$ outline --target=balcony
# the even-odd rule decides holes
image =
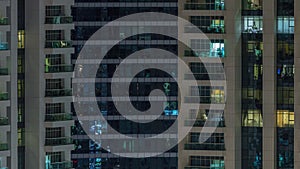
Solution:
[[[45,141],[45,146],[53,146],[68,145],[73,144],[73,139],[69,137],[62,137],[60,138],[46,138]]]
[[[224,96],[217,97],[205,96],[187,96],[189,97],[185,97],[185,103],[193,103],[208,104],[223,104],[225,103]]]
[[[185,33],[199,33],[199,30],[197,29],[199,29],[204,33],[222,34],[226,33],[225,32],[225,27],[223,26],[198,26],[198,28],[194,27],[196,26],[185,26]]]
[[[206,121],[207,120],[202,120],[198,119],[194,120],[192,119],[188,119],[190,120],[185,120],[185,126],[201,127],[204,127],[204,125]],[[225,127],[225,122],[222,120],[218,121],[218,120],[214,121],[208,121],[206,125],[209,127],[214,126],[216,126],[215,122],[216,123],[218,123],[218,127]]]
[[[6,17],[0,17],[0,25],[8,25],[8,18]]]
[[[73,17],[71,16],[46,16],[45,20],[45,24],[68,24],[73,23]]]
[[[224,74],[225,73],[215,73],[211,74],[205,73],[195,73],[193,74],[185,74],[185,77],[184,75],[185,80],[194,80],[192,79],[199,80],[223,80],[225,79]]]
[[[224,2],[220,2],[222,3],[185,3],[184,6],[184,10],[222,10],[226,9],[224,7]]]
[[[45,94],[46,97],[59,97],[68,96],[72,96],[72,89],[46,89]]]
[[[8,148],[8,144],[6,143],[0,143],[0,151],[6,151],[10,148]]]
[[[205,144],[193,143],[188,143],[184,145],[184,149],[187,150],[215,150],[219,151],[217,150],[221,151],[225,150],[225,144],[223,143],[215,143],[207,144],[203,143]]]
[[[9,124],[9,122],[8,117],[0,117],[0,126],[4,126]]]
[[[184,167],[184,169],[225,169],[225,167],[223,166],[214,167],[212,166],[186,166],[188,167]]]
[[[7,75],[8,75],[8,68],[0,68],[0,76]]]
[[[64,40],[48,40],[47,42],[46,40],[45,47],[46,48],[68,48],[72,47],[72,41]]]
[[[68,113],[62,113],[58,114],[46,114],[45,117],[45,121],[51,122],[58,121],[64,121],[73,120],[72,114]]]
[[[201,57],[216,58],[216,57],[223,58],[225,56],[224,49],[220,49],[221,48],[217,49],[217,50],[213,52],[206,51],[202,51],[186,50],[184,52],[184,56],[187,57]]]
[[[67,72],[73,72],[73,65],[45,65],[45,73],[52,73]]]
[[[0,101],[7,100],[9,100],[8,93],[0,93]]]
[[[0,42],[0,50],[8,50],[8,43],[6,42]]]
[[[46,168],[49,167],[47,168],[56,169],[69,169],[73,168],[73,163],[70,161],[66,161],[62,162],[57,162],[49,164],[48,165],[46,164],[47,165]]]

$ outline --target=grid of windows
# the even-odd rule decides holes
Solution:
[[[185,4],[184,5],[184,9],[187,10],[224,10],[225,6],[224,0],[193,0],[187,0]]]
[[[64,87],[63,79],[46,79],[46,89],[63,89]]]
[[[25,31],[23,30],[18,30],[18,47],[19,49],[23,49],[25,46]]]
[[[242,125],[246,127],[263,127],[263,123],[262,114],[261,110],[252,110],[248,109],[247,111],[245,110],[244,109],[245,113],[244,111],[242,115],[243,120],[242,121]]]
[[[224,16],[190,16],[190,22],[194,25],[198,27],[202,32],[207,33],[217,33],[217,34],[221,33],[225,33]],[[192,28],[187,26],[186,28],[185,26],[185,31],[188,33],[192,33],[193,31],[189,28]]]
[[[288,110],[277,110],[277,127],[294,127],[294,112],[292,112]]]
[[[46,157],[50,159],[49,160],[52,162],[50,163],[60,162],[64,160],[63,158],[64,156],[64,152],[46,152]]]
[[[45,133],[46,137],[47,138],[58,138],[63,136],[63,128],[59,127],[54,127],[56,128],[46,128],[46,132],[45,130],[46,134]]]
[[[224,133],[214,133],[203,143],[208,144],[223,143],[224,143]],[[190,132],[189,142],[192,143],[199,143],[199,141],[200,133],[198,133],[192,132],[191,134]],[[203,134],[205,134],[204,132]]]
[[[262,127],[242,127],[242,168],[249,169],[262,169],[262,162],[263,164],[262,157],[263,159],[262,147],[263,143],[262,142]]]
[[[290,34],[294,33],[294,17],[289,17],[286,16],[282,17],[278,17],[277,20],[277,32],[280,33],[290,33]]]
[[[63,113],[64,103],[46,103],[46,114],[56,114]]]
[[[63,16],[64,14],[64,6],[60,5],[55,5],[57,6],[52,5],[54,6],[48,6],[44,7],[46,8],[46,16]]]
[[[185,51],[185,55],[191,56],[204,57],[225,57],[224,40],[218,39],[220,40],[214,39],[216,40],[209,40],[211,41],[204,39],[191,39],[191,47],[193,50],[192,54],[191,51]]]
[[[64,40],[64,30],[46,30],[46,40]]]
[[[206,74],[207,72],[214,73],[224,73],[224,69],[223,68],[224,64],[214,63],[205,63],[205,64],[197,62],[192,62],[188,65],[190,65],[190,68],[193,73],[204,73]]]
[[[190,158],[190,162],[191,166],[208,167],[218,169],[223,169],[225,168],[224,161],[224,157],[218,156],[191,156]]]
[[[277,128],[277,165],[278,169],[293,169],[294,167],[294,129],[292,128]]]
[[[262,33],[263,29],[263,27],[262,16],[243,16],[242,19],[243,19],[242,26],[242,31],[246,33]]]
[[[242,3],[243,6],[242,7],[243,10],[262,10],[263,4],[263,0],[243,0]]]

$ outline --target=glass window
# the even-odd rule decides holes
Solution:
[[[243,9],[244,10],[262,10],[263,2],[263,0],[244,0],[242,1]]]
[[[280,16],[294,16],[294,0],[277,0],[277,15]]]
[[[63,79],[46,79],[46,90],[49,89],[64,89],[64,83]]]
[[[224,0],[187,0],[187,1],[184,5],[184,9],[187,10],[224,10]]]
[[[277,168],[280,169],[290,169],[294,168],[294,129],[292,128],[277,128]]]
[[[224,57],[225,55],[225,51],[224,40],[211,40],[211,41],[203,39],[191,39],[191,49],[192,47],[193,51],[185,51],[185,56],[189,56],[204,57]]]
[[[294,87],[279,87],[281,86],[277,87],[277,104],[280,105],[293,105],[294,103]]]
[[[263,126],[263,122],[261,110],[248,110],[243,112],[243,118],[242,116],[243,120],[243,126],[252,127],[261,127]]]
[[[46,128],[46,136],[44,137],[49,138],[58,138],[63,136],[63,128],[61,127],[57,127],[55,128]]]
[[[277,110],[277,127],[293,127],[294,125],[294,112],[292,112],[288,110]]]
[[[64,40],[64,30],[46,30],[46,38],[47,42],[49,40]]]
[[[18,47],[19,49],[24,48],[25,42],[25,31],[23,30],[18,30]]]
[[[62,5],[58,6],[46,6],[46,16],[63,16],[64,14],[64,6],[60,6]]]
[[[57,114],[64,113],[64,104],[62,103],[46,103],[46,114]]]
[[[223,169],[225,168],[224,161],[224,157],[218,156],[191,156],[190,159],[190,164],[191,166],[204,167],[208,167],[218,169]]]
[[[243,32],[248,33],[262,33],[263,31],[263,27],[262,16],[243,16],[243,20],[242,24],[243,24],[242,26]]]
[[[294,17],[278,17],[277,20],[277,33],[290,33],[290,34],[294,33]]]
[[[217,34],[221,33],[225,33],[224,17],[222,16],[190,16],[190,22],[194,25],[198,27],[202,32],[207,33],[217,33]],[[193,27],[187,25],[185,28],[185,32],[188,33],[192,33],[197,32],[197,30],[193,31]]]

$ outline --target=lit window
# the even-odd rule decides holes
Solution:
[[[19,30],[18,33],[18,48],[24,48],[25,40],[25,33],[24,32],[26,31],[22,30]]]
[[[294,125],[294,112],[291,112],[287,110],[278,110],[277,113],[277,127],[293,127]]]

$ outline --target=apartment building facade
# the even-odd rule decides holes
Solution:
[[[295,0],[179,0],[110,1],[82,0],[67,0],[63,1],[51,0],[28,0],[24,1],[0,0],[0,169],[33,168],[47,169],[56,168],[101,168],[105,169],[116,168],[156,168],[173,169],[228,168],[232,169],[249,168],[257,169],[264,168],[274,168],[285,169],[300,168],[299,156],[300,148],[299,142],[300,118],[297,112],[300,108],[298,67],[300,68],[298,44],[300,40],[299,2]],[[169,37],[145,34],[132,37],[125,40],[108,53],[105,64],[100,65],[101,69],[97,75],[98,80],[109,80],[121,60],[136,51],[153,47],[164,49],[176,54],[188,64],[193,74],[184,74],[184,80],[196,79],[199,86],[190,86],[190,91],[184,94],[184,102],[195,105],[195,97],[200,98],[200,111],[187,110],[188,118],[183,120],[184,126],[194,126],[186,137],[177,147],[157,157],[141,159],[126,158],[115,156],[90,139],[87,134],[96,135],[105,131],[104,124],[96,120],[89,121],[95,126],[88,133],[82,129],[78,120],[74,123],[73,119],[77,113],[72,105],[72,87],[73,65],[84,44],[92,34],[107,23],[121,17],[139,12],[163,12],[176,15],[189,21],[200,29],[210,40],[210,44],[205,44],[209,51],[201,51],[203,43],[194,29],[188,25],[179,25],[179,31],[189,38],[190,49]],[[132,124],[121,118],[112,103],[104,99],[111,95],[108,89],[110,85],[106,83],[98,83],[97,97],[103,114],[107,117],[109,123],[121,132],[127,134],[137,133],[148,134],[145,126]],[[137,79],[163,78],[158,84],[135,83],[131,91],[132,95],[139,96],[154,88],[165,90],[164,85],[171,85],[170,98],[177,97],[178,93],[167,75],[156,70],[148,70],[136,76]],[[161,123],[171,124],[178,115],[179,101],[175,99],[163,113],[164,118]],[[204,126],[209,126],[218,122],[217,128],[210,138],[200,145],[198,138]],[[135,105],[138,109],[148,109],[147,104],[143,102]],[[205,124],[210,113],[221,114]],[[134,151],[134,144],[127,142],[123,146]],[[210,111],[210,103],[219,108]],[[215,74],[208,75],[206,68]],[[126,32],[119,31],[120,36],[124,36]],[[154,134],[159,131],[151,130],[150,134]],[[221,83],[226,79],[226,87]],[[225,110],[221,105],[225,103]],[[225,70],[225,76],[221,70]]]

